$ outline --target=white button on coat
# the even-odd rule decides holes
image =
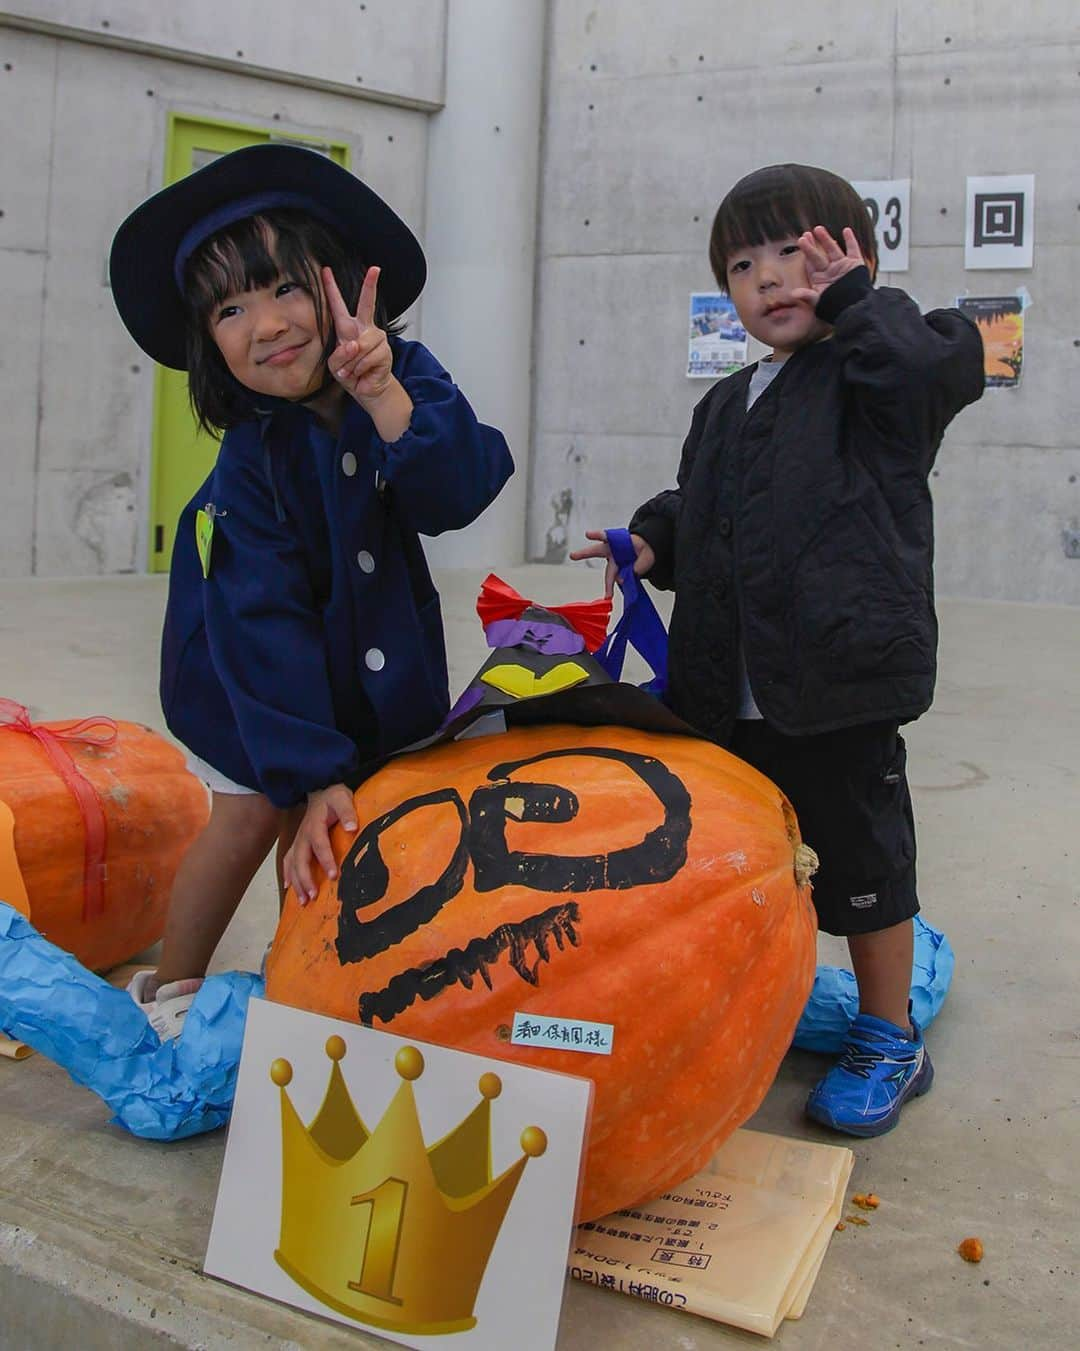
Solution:
[[[345,452],[342,457],[341,465],[343,473],[348,477],[352,477],[356,474],[358,466],[358,462],[354,453],[350,452]]]
[[[372,554],[365,550],[361,550],[357,555],[357,563],[361,571],[367,574],[373,573],[376,565],[375,560]]]
[[[370,670],[374,672],[381,671],[385,665],[385,657],[383,652],[377,648],[372,648],[366,651],[364,659],[365,663]]]

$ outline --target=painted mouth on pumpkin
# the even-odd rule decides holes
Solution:
[[[395,975],[382,990],[362,994],[358,1000],[359,1022],[370,1027],[376,1019],[386,1024],[418,1000],[430,1000],[455,983],[471,989],[478,974],[490,991],[492,984],[488,968],[507,953],[510,965],[522,980],[533,986],[539,985],[540,964],[551,961],[551,940],[562,952],[567,942],[575,948],[580,943],[575,926],[580,924],[580,910],[576,902],[568,902],[551,908],[518,922],[501,925],[485,938],[473,939],[465,949],[452,949],[442,957]],[[535,955],[530,962],[529,945],[535,949]]]

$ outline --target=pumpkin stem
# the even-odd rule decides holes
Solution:
[[[809,846],[801,842],[795,849],[794,858],[794,872],[797,885],[800,889],[807,885],[811,876],[819,869],[819,860],[815,851]]]

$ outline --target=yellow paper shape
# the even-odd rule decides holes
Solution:
[[[0,899],[28,918],[30,913],[28,896],[16,853],[14,841],[14,815],[7,803],[0,799]]]
[[[533,698],[566,690],[588,680],[588,672],[576,662],[567,661],[539,676],[524,666],[509,663],[495,666],[481,674],[480,679],[500,692],[519,699]]]
[[[214,516],[204,509],[199,509],[196,514],[195,525],[196,546],[198,555],[201,565],[204,579],[208,578],[210,569],[211,553],[214,529]]]

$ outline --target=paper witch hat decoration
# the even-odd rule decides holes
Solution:
[[[550,722],[591,726],[624,725],[644,730],[697,735],[659,700],[635,686],[611,678],[596,655],[604,641],[612,609],[611,598],[547,607],[525,598],[492,573],[482,585],[476,606],[491,653],[457,700],[438,732],[409,750],[459,738],[487,714],[500,712],[508,728]]]

